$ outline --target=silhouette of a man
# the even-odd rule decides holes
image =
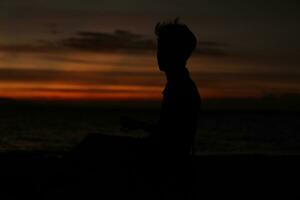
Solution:
[[[187,61],[196,47],[197,42],[196,38],[186,25],[178,23],[178,18],[174,22],[166,23],[158,23],[155,28],[155,33],[157,37],[157,60],[160,71],[164,72],[166,76],[167,82],[166,86],[163,92],[163,101],[159,120],[155,128],[150,128],[137,122],[133,126],[131,122],[131,127],[142,127],[146,130],[151,131],[149,139],[151,147],[151,149],[160,153],[166,153],[172,155],[186,155],[190,153],[192,148],[197,127],[197,123],[201,100],[196,86],[192,80],[186,67]],[[127,123],[127,128],[130,127],[130,123]]]
[[[167,79],[167,83],[163,93],[163,99],[160,117],[158,124],[158,130],[151,135],[152,141],[158,145],[163,151],[178,154],[188,154],[191,150],[197,128],[198,117],[200,106],[200,96],[196,86],[192,80],[186,67],[187,61],[196,47],[197,42],[196,38],[186,25],[178,23],[177,18],[174,22],[168,23],[158,23],[155,28],[155,33],[157,37],[157,59],[160,70],[165,73]]]

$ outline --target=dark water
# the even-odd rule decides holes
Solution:
[[[138,131],[130,133],[124,133],[120,131],[120,123],[119,118],[122,116],[131,116],[149,122],[155,122],[158,118],[160,110],[156,107],[137,107],[139,106],[127,107],[81,106],[44,106],[19,106],[1,107],[0,112],[0,151],[28,151],[63,152],[70,150],[82,140],[88,133],[98,133],[112,135],[127,135],[135,137],[140,137],[144,135],[143,131]],[[230,111],[204,111],[201,116],[195,146],[198,154],[233,153],[269,153],[271,154],[300,153],[300,132],[299,126],[300,122],[299,113],[295,112],[269,112],[240,111],[236,112]]]
[[[136,184],[138,189],[133,190],[135,195],[150,196],[153,187],[145,177],[131,172],[142,171],[148,174],[153,171],[152,165],[140,167],[140,162],[130,162],[121,156],[99,156],[102,152],[89,152],[82,162],[67,163],[65,159],[61,159],[60,155],[72,149],[89,133],[98,133],[112,135],[127,135],[133,137],[140,137],[145,134],[140,130],[129,134],[120,132],[119,118],[124,115],[135,117],[143,121],[156,122],[160,110],[155,107],[133,105],[129,107],[99,106],[80,106],[76,105],[60,106],[38,105],[40,106],[25,105],[21,106],[12,106],[0,107],[0,150],[5,153],[0,153],[0,164],[1,177],[0,190],[2,199],[20,199],[26,197],[33,199],[58,199],[71,199],[80,196],[84,199],[94,199],[94,196],[103,197],[103,193],[115,194],[124,197],[129,186]],[[270,156],[264,155],[291,154],[300,154],[299,114],[297,112],[227,111],[206,111],[202,113],[195,145],[199,156],[192,157],[191,164],[186,177],[190,178],[188,189],[191,199],[204,199],[223,198],[238,199],[246,195],[254,198],[261,197],[267,199],[274,197],[285,197],[281,199],[291,199],[299,195],[297,182],[300,176],[299,171],[299,156],[290,155]],[[166,188],[171,188],[168,194],[175,195],[171,182],[162,182],[164,192]],[[174,174],[171,170],[169,179],[159,178],[159,180],[173,180]],[[179,186],[184,185],[186,188],[186,182],[178,180]],[[152,185],[156,186],[159,181],[155,181]]]

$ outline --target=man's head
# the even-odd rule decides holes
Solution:
[[[157,37],[157,57],[158,63],[160,70],[165,72],[170,71],[177,70],[182,67],[185,67],[186,63],[188,59],[191,55],[194,49],[196,48],[197,40],[193,33],[189,29],[186,25],[178,23],[178,19],[176,19],[172,22],[166,23],[158,23],[155,28],[155,33]]]

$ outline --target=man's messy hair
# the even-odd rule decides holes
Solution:
[[[179,18],[175,18],[177,19],[167,22],[158,23],[155,27],[155,35],[157,36],[158,42],[160,42],[164,44],[169,46],[170,50],[175,51],[179,53],[184,56],[187,60],[189,58],[191,54],[194,50],[196,48],[197,40],[195,36],[185,24],[183,24],[179,23]]]

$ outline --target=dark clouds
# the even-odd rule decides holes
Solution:
[[[195,51],[195,53],[203,55],[216,56],[224,56],[230,54],[230,53],[226,51],[226,48],[228,45],[222,43],[207,41],[205,42],[199,42]]]
[[[112,33],[100,32],[94,32],[80,31],[74,36],[67,38],[60,39],[56,41],[39,40],[34,44],[24,44],[4,45],[0,45],[0,51],[9,52],[20,53],[25,52],[50,52],[65,51],[65,52],[74,50],[78,51],[89,52],[124,52],[128,53],[151,52],[155,51],[156,45],[154,40],[144,35],[134,33],[129,31],[121,30],[117,30]],[[208,55],[213,55],[218,56],[226,54],[224,48],[225,50],[226,45],[221,43],[210,41],[200,41],[197,48],[196,53]]]
[[[145,36],[127,31],[121,30],[117,30],[113,33],[91,32],[78,32],[76,36],[71,38],[63,39],[60,43],[64,46],[72,49],[76,49],[84,51],[108,52],[124,50],[127,51],[139,51],[150,50],[154,49],[155,45],[154,41],[145,37]]]
[[[5,53],[41,53],[50,52],[54,52],[58,50],[63,50],[63,48],[56,45],[52,43],[47,42],[47,44],[43,42],[44,43],[28,44],[15,44],[11,45],[7,44],[3,45],[0,45],[0,51],[4,52]]]
[[[246,54],[255,53],[266,54],[270,55],[293,54],[297,49],[300,43],[299,37],[300,29],[298,25],[300,14],[299,10],[300,4],[298,0],[274,0],[270,1],[252,0],[229,0],[225,1],[221,0],[171,0],[154,0],[150,1],[138,0],[129,0],[125,1],[117,0],[88,0],[84,1],[78,0],[53,0],[49,1],[39,0],[30,0],[26,1],[14,0],[4,0],[0,2],[0,20],[1,36],[4,32],[5,37],[13,40],[22,38],[31,39],[33,35],[41,35],[40,24],[44,24],[45,22],[58,24],[59,29],[51,24],[49,27],[51,36],[55,35],[57,31],[68,34],[75,30],[110,31],[116,28],[133,30],[147,34],[151,33],[153,27],[158,21],[173,18],[180,15],[184,22],[189,24],[195,33],[201,35],[202,40],[223,41],[230,44],[234,52],[242,52]],[[43,36],[49,38],[49,31]]]

